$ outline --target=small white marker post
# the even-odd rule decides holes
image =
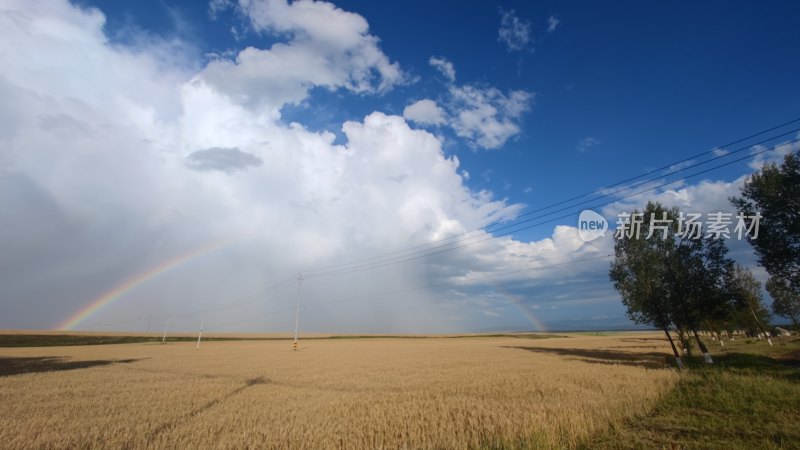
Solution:
[[[162,344],[165,343],[166,336],[168,328],[169,323],[169,319],[168,318],[165,327],[165,329],[162,338]]]
[[[302,272],[298,274],[297,280],[298,286],[298,290],[296,306],[296,316],[294,333],[294,337],[293,350],[295,351],[297,350],[298,340],[299,315],[299,309],[301,298],[302,293],[301,289],[303,278]]]
[[[204,321],[202,319],[201,322],[201,326],[199,331],[198,338],[196,346],[196,349],[199,349],[202,335],[204,325]]]

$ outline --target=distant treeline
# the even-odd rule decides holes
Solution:
[[[119,336],[77,335],[67,334],[63,335],[45,334],[0,334],[0,347],[39,347],[123,344],[136,343],[162,343],[163,336]],[[447,335],[336,335],[320,337],[305,337],[304,340],[345,339],[399,339],[422,338],[472,338],[509,337],[529,339],[545,339],[565,336],[541,333],[510,333],[506,334]],[[203,337],[203,341],[289,340],[293,337],[255,337]],[[194,342],[198,338],[190,336],[167,336],[164,342]]]

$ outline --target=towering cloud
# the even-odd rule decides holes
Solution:
[[[341,125],[341,136],[308,128],[301,119],[288,124],[281,118],[286,105],[313,101],[315,87],[347,94],[379,95],[408,80],[400,65],[384,54],[364,18],[324,2],[247,1],[214,3],[216,10],[233,7],[251,30],[272,37],[271,46],[241,48],[230,58],[196,59],[184,43],[150,37],[127,44],[110,41],[103,12],[58,0],[8,0],[0,8],[0,236],[0,327],[52,327],[87,305],[114,298],[79,325],[143,329],[149,316],[172,318],[175,329],[195,327],[198,314],[203,314],[208,329],[288,330],[294,296],[286,291],[267,295],[267,288],[299,271],[339,264],[462,236],[469,245],[377,269],[309,280],[304,286],[305,328],[332,331],[444,331],[487,328],[486,319],[514,320],[513,304],[529,305],[557,300],[538,284],[600,279],[609,296],[594,288],[593,301],[615,301],[601,266],[550,266],[607,252],[609,241],[581,243],[574,227],[556,226],[551,236],[531,243],[471,231],[516,215],[523,207],[466,186],[456,157],[444,154],[440,139],[417,125],[447,123],[470,144],[495,149],[520,132],[519,118],[529,106],[532,93],[454,84],[445,64],[447,94],[441,103],[424,99],[409,106],[402,117],[375,111]],[[365,294],[406,290],[397,294],[364,299]],[[503,282],[502,288],[486,283],[487,275]]]

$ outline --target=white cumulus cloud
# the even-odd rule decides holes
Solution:
[[[285,37],[286,41],[273,44],[268,50],[250,47],[241,50],[234,59],[220,58],[211,62],[199,76],[234,101],[252,106],[274,109],[288,103],[296,104],[307,98],[310,87],[322,86],[332,90],[342,88],[358,93],[384,92],[407,80],[398,63],[390,61],[378,46],[378,38],[370,34],[367,21],[360,15],[342,10],[330,3],[321,1],[300,1],[289,3],[285,0],[241,0],[235,8],[250,21],[250,27],[258,33],[275,34]],[[212,2],[212,11],[219,10],[220,6]]]
[[[406,107],[403,113],[405,118],[421,125],[447,125],[472,148],[495,149],[502,147],[507,141],[521,132],[521,121],[523,116],[530,108],[534,94],[524,90],[511,90],[505,93],[492,86],[473,84],[455,84],[455,69],[453,63],[443,57],[431,57],[429,62],[447,78],[446,91],[438,103],[430,99],[422,99]]]
[[[443,57],[430,56],[429,60],[429,64],[436,69],[443,75],[451,82],[455,82],[456,75],[454,65],[450,61]]]
[[[258,291],[299,270],[365,258],[458,235],[514,215],[522,208],[465,187],[457,158],[444,156],[440,140],[426,131],[411,129],[403,118],[373,111],[361,120],[342,123],[343,141],[338,145],[332,133],[310,131],[300,123],[282,124],[281,106],[306,99],[312,87],[341,88],[360,93],[378,93],[401,80],[399,68],[380,52],[363,19],[322,2],[242,2],[239,6],[258,31],[288,35],[288,40],[265,49],[251,48],[240,51],[235,60],[213,60],[196,71],[167,43],[154,39],[134,45],[111,44],[105,34],[105,16],[97,9],[76,7],[63,0],[5,2],[0,21],[0,168],[0,226],[0,327],[51,327],[117,285],[181,255],[195,255],[189,262],[139,285],[81,325],[120,321],[135,329],[143,315],[172,316],[175,329],[197,326],[180,318],[197,309],[214,308]],[[449,312],[438,308],[443,295],[435,290],[384,298],[366,308],[342,302],[310,307],[303,324],[316,330],[441,330]],[[480,264],[480,252],[476,247],[418,261],[339,277],[311,279],[304,285],[304,299],[318,303],[363,293],[425,285],[452,276],[451,261],[459,261],[459,269]],[[208,328],[285,330],[291,328],[290,314],[269,313],[293,304],[291,294],[266,296],[243,309],[222,310],[205,317]]]
[[[750,152],[756,156],[748,164],[751,169],[756,170],[760,170],[765,164],[770,163],[780,164],[783,160],[785,155],[794,152],[800,151],[800,133],[789,141],[774,144],[768,147],[763,145],[754,146]]]
[[[423,99],[415,102],[405,108],[403,112],[403,117],[408,120],[424,125],[441,125],[445,123],[445,113],[433,100],[427,99]]]
[[[529,44],[530,40],[531,27],[530,22],[519,17],[514,10],[508,10],[500,9],[501,23],[498,32],[498,40],[506,46],[509,51],[519,51],[524,49]]]
[[[506,94],[493,87],[482,87],[471,85],[451,86],[449,90],[449,108],[451,112],[451,118],[450,123],[457,135],[465,139],[473,145],[488,149],[495,149],[501,147],[508,140],[521,132],[520,121],[524,113],[529,110],[533,94],[523,90],[512,90]]]
[[[566,293],[553,280],[571,288],[558,306],[618,301],[607,281],[607,263],[570,265],[573,259],[606,255],[610,241],[582,242],[573,226],[558,226],[546,237],[528,243],[475,230],[511,218],[524,207],[495,197],[491,192],[470,190],[457,158],[443,153],[441,141],[431,133],[410,127],[403,117],[375,111],[341,125],[342,137],[280,120],[285,105],[309,100],[311,89],[318,87],[377,95],[404,80],[398,65],[381,52],[364,18],[322,2],[241,1],[236,6],[254,30],[284,39],[266,49],[242,49],[235,58],[187,62],[171,43],[152,39],[129,45],[109,42],[104,15],[99,10],[79,7],[64,0],[4,1],[0,18],[0,250],[0,328],[51,327],[100,296],[170,261],[184,261],[126,292],[81,325],[89,327],[109,322],[125,323],[110,328],[144,329],[148,315],[171,319],[171,329],[196,329],[200,319],[196,310],[215,310],[203,316],[207,329],[286,331],[293,326],[294,291],[265,295],[266,288],[298,271],[345,263],[449,239],[467,244],[407,263],[329,277],[309,278],[303,286],[303,330],[350,332],[412,332],[475,329],[487,321],[486,310],[506,314],[507,294],[544,304]],[[477,146],[496,148],[520,132],[519,123],[534,95],[523,91],[502,92],[494,88],[450,84],[440,107],[457,134]],[[353,302],[341,301],[367,294],[442,284],[451,285]],[[708,187],[709,196],[723,195]]]

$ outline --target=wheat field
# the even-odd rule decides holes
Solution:
[[[644,413],[679,378],[674,370],[662,367],[669,348],[656,334],[622,333],[611,336],[573,335],[565,338],[531,339],[508,337],[386,339],[338,339],[301,341],[300,350],[293,352],[289,341],[207,342],[198,350],[192,342],[0,349],[0,359],[53,357],[88,366],[67,370],[0,376],[0,442],[3,448],[278,448],[282,449],[509,448],[568,448],[591,443],[592,435],[629,416]]]

